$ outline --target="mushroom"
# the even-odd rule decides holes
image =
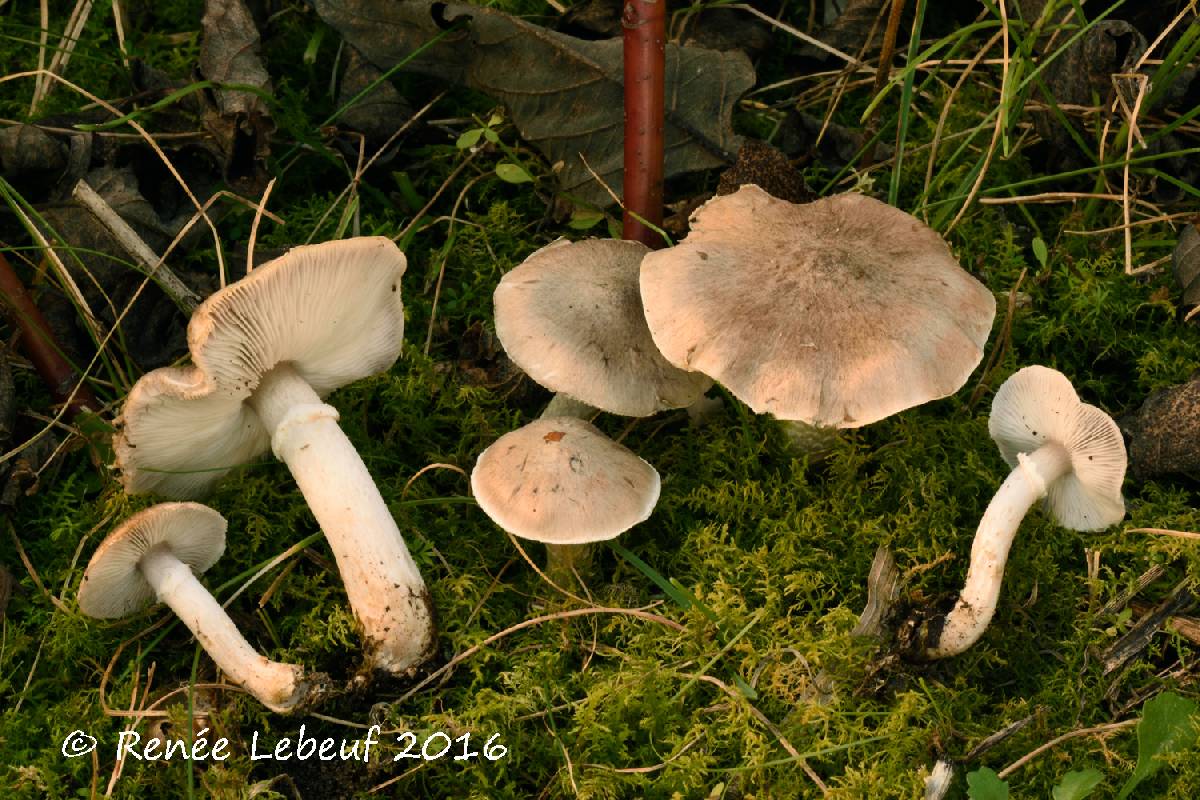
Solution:
[[[300,666],[272,661],[260,654],[248,643],[220,604],[196,578],[218,560],[225,548],[226,520],[215,510],[195,502],[158,504],[132,516],[109,535],[94,554],[86,570],[78,593],[79,608],[89,616],[106,619],[123,617],[137,611],[155,600],[167,604],[190,630],[219,668],[233,681],[275,712],[287,713],[315,699],[321,681],[314,676],[306,676]]]
[[[541,418],[570,417],[587,420],[599,410],[626,416],[649,416],[662,410],[696,406],[712,383],[708,377],[671,366],[656,348],[646,325],[639,289],[640,263],[650,249],[636,241],[590,239],[577,242],[559,240],[538,250],[502,278],[494,293],[496,332],[509,357],[535,381],[556,393]],[[590,555],[589,541],[546,540],[549,572],[561,578],[582,569]],[[484,510],[509,532],[500,514]],[[623,528],[601,538],[615,537]],[[491,509],[499,511],[499,497]],[[622,447],[628,458],[637,457]]]
[[[657,350],[646,324],[639,291],[640,264],[650,249],[634,241],[591,239],[575,242],[560,240],[538,250],[502,278],[494,293],[496,333],[509,357],[540,385],[593,407],[587,410],[576,407],[571,415],[586,416],[598,409],[625,416],[649,416],[662,410],[691,406],[712,384],[706,376],[673,367]]]
[[[1080,401],[1069,380],[1059,372],[1042,366],[1029,366],[1015,373],[996,391],[988,428],[1006,462],[1014,468],[985,510],[975,535],[966,583],[953,609],[944,617],[924,622],[907,647],[924,659],[944,658],[964,652],[981,637],[996,609],[1007,556],[1020,521],[1035,501],[1044,497],[1047,510],[1064,527],[1080,531],[1100,530],[1121,521],[1125,512],[1121,489],[1126,466],[1125,445],[1116,423],[1100,409]]]
[[[980,360],[995,313],[995,297],[959,266],[940,235],[910,215],[862,194],[843,194],[800,205],[777,199],[752,184],[709,201],[693,214],[689,236],[675,247],[648,253],[642,262],[640,284],[646,319],[655,344],[670,364],[712,376],[756,412],[824,428],[852,428],[868,424],[909,407],[948,395],[960,388]]]
[[[191,499],[207,491],[234,466],[254,459],[269,448],[287,464],[334,553],[350,602],[368,644],[368,665],[393,673],[409,673],[425,659],[434,645],[433,613],[429,594],[396,524],[359,455],[337,424],[338,412],[321,398],[344,384],[388,370],[400,353],[404,321],[399,281],[407,265],[404,255],[384,236],[297,247],[208,298],[195,312],[187,328],[193,368],[163,368],[142,376],[128,396],[113,445],[126,490],[132,493],[154,492],[175,499]]]
[[[556,584],[570,576],[580,546],[611,539],[649,517],[660,493],[660,478],[653,467],[585,421],[570,416],[538,419],[499,438],[481,453],[471,475],[472,491],[480,507],[502,528],[517,537],[546,543],[549,556],[547,571]]]

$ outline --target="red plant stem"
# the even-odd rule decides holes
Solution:
[[[663,206],[665,77],[665,46],[666,0],[626,0],[622,16],[624,52],[624,165],[623,184],[624,202],[623,235],[625,239],[639,241],[651,247],[661,247],[664,243],[660,235],[635,217],[639,217],[654,226],[662,228]]]
[[[97,411],[102,407],[85,383],[80,383],[78,374],[64,359],[45,319],[5,257],[0,253],[0,299],[13,310],[13,319],[21,331],[22,348],[59,403],[67,403],[68,413],[72,418],[82,410]]]

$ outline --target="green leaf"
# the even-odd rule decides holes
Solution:
[[[1193,746],[1197,738],[1197,733],[1191,719],[1197,712],[1197,703],[1172,692],[1165,692],[1144,703],[1142,720],[1137,724],[1138,746],[1138,759],[1134,771],[1118,795],[1118,800],[1128,797],[1141,782],[1155,773],[1162,765],[1161,757]]]
[[[1052,800],[1082,800],[1092,794],[1093,790],[1102,782],[1103,776],[1101,772],[1093,768],[1068,772],[1064,775],[1057,786],[1052,789]]]
[[[574,230],[588,230],[595,226],[605,218],[604,212],[588,209],[575,209],[567,226]]]
[[[984,767],[967,774],[968,796],[971,800],[1008,800],[1008,783],[1004,781],[990,768]]]
[[[463,150],[472,148],[477,144],[484,131],[481,127],[464,131],[458,138],[456,142],[456,147]]]
[[[1044,267],[1048,264],[1048,249],[1044,240],[1039,237],[1035,237],[1031,244],[1033,252],[1040,265]]]
[[[509,183],[518,184],[529,182],[533,180],[532,176],[520,165],[510,162],[502,162],[496,166],[495,171],[498,177]]]
[[[490,128],[485,128],[482,132],[485,140],[493,144],[498,144],[500,140],[499,134],[494,130]]]

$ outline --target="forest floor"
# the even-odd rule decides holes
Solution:
[[[335,13],[428,5],[263,1],[253,17],[269,82],[256,81],[237,36],[202,27],[202,0],[88,5],[61,82],[28,71],[53,62],[73,4],[51,3],[47,38],[35,3],[0,4],[0,243],[106,408],[68,423],[19,351],[0,350],[13,382],[11,425],[0,418],[6,477],[0,568],[13,586],[0,617],[0,796],[10,798],[123,797],[713,798],[916,798],[940,758],[954,766],[949,797],[1113,797],[1198,798],[1196,628],[1185,607],[1153,627],[1125,659],[1113,647],[1149,613],[1200,577],[1196,480],[1173,474],[1125,481],[1126,519],[1104,532],[1074,533],[1035,508],[1017,533],[996,617],[982,640],[959,658],[916,664],[897,655],[893,626],[872,637],[854,636],[877,551],[890,550],[901,578],[894,619],[946,606],[961,586],[977,521],[1008,470],[987,431],[993,392],[1016,369],[1038,363],[1063,371],[1084,400],[1123,420],[1153,392],[1187,380],[1200,362],[1200,334],[1183,307],[1169,261],[1182,227],[1200,211],[1199,22],[1195,2],[905,2],[889,79],[874,82],[890,3],[854,3],[867,26],[842,24],[834,55],[799,38],[823,31],[816,3],[753,3],[769,21],[726,3],[679,4],[671,27],[685,43],[753,42],[754,87],[729,100],[732,131],[781,147],[817,194],[866,191],[926,221],[998,301],[994,328],[981,365],[959,393],[840,435],[820,458],[797,452],[780,426],[715,386],[721,407],[700,427],[679,411],[635,420],[604,414],[595,421],[662,474],[661,500],[651,517],[599,552],[593,572],[568,596],[539,577],[542,549],[508,538],[471,500],[467,475],[483,448],[536,416],[550,396],[508,363],[492,331],[492,292],[503,274],[554,238],[612,234],[619,214],[585,182],[566,203],[544,126],[569,110],[552,103],[535,115],[542,138],[516,125],[511,98],[548,79],[490,40],[460,4],[439,5],[444,63],[390,73],[391,93],[361,93],[379,74],[341,42],[343,33],[383,70],[402,59],[385,25],[338,26]],[[406,349],[391,371],[336,391],[330,399],[388,503],[431,591],[441,632],[435,657],[413,680],[356,682],[362,647],[330,552],[285,466],[273,459],[236,469],[205,502],[229,519],[227,555],[202,578],[261,652],[330,675],[333,690],[316,709],[284,718],[220,680],[212,663],[161,605],[124,621],[94,621],[78,611],[77,588],[91,553],[117,522],[156,501],[123,493],[107,438],[127,390],[145,370],[186,359],[183,316],[71,207],[73,180],[125,182],[109,199],[161,253],[195,211],[168,163],[201,203],[222,189],[210,216],[178,241],[167,263],[201,294],[244,274],[248,246],[257,264],[293,245],[357,235],[388,235],[405,250]],[[120,733],[229,739],[228,759],[116,760]],[[361,740],[375,724],[383,739],[369,761],[255,758],[285,736]],[[486,6],[494,24],[563,25],[556,3],[504,0]],[[671,177],[666,201],[685,204],[714,190],[720,166]],[[458,743],[441,759],[409,758],[402,731],[437,753],[441,732]],[[97,317],[91,335],[63,274],[74,274]],[[595,2],[567,30],[614,30]],[[79,730],[99,742],[91,754],[66,758],[63,741]],[[205,62],[201,39],[221,35],[228,72]],[[467,733],[471,750],[502,744],[502,757],[453,760]],[[37,122],[50,144],[13,139],[19,122]],[[57,246],[63,268],[47,257],[35,229]],[[230,96],[251,108],[234,117]]]

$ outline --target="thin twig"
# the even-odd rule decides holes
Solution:
[[[190,315],[200,303],[200,297],[177,277],[150,248],[124,219],[117,214],[112,208],[84,179],[80,179],[73,190],[72,196],[95,217],[133,259],[140,272],[154,281],[171,300],[186,314]]]

